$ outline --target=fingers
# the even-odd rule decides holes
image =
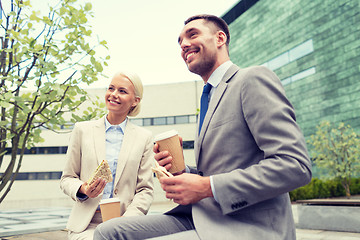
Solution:
[[[156,142],[153,147],[153,152],[155,153],[159,153],[159,146]]]
[[[186,193],[183,188],[175,185],[162,185],[163,188],[166,193],[165,195],[167,199],[171,199],[173,202],[184,205],[189,204],[190,202]]]
[[[89,186],[87,182],[84,182],[81,186],[79,190],[80,193],[87,195],[86,192],[87,194],[87,188],[88,190]]]
[[[154,155],[155,160],[156,160],[158,161],[168,157],[171,157],[168,151],[161,151],[163,152],[159,152]]]
[[[158,153],[154,155],[155,160],[160,164],[158,165],[165,167],[168,171],[171,167],[172,155],[171,157],[168,151],[163,151]]]
[[[165,178],[161,178],[160,181],[161,186],[164,191],[168,193],[177,193],[181,192],[184,188],[182,185],[183,183],[182,179],[176,176],[177,177]]]
[[[204,198],[209,197],[213,197],[210,184],[210,177],[202,177],[198,175],[194,174],[182,173],[184,174],[179,175],[169,178],[161,178],[160,181],[162,189],[166,192],[166,198],[171,199],[176,203],[184,205],[197,202]]]
[[[105,179],[99,178],[97,180],[92,183],[92,184],[88,186],[86,193],[86,195],[90,197],[90,198],[94,198],[101,194],[105,187],[106,183]]]
[[[98,189],[101,193],[103,191],[107,182],[105,182],[107,181],[101,178],[98,179],[100,179],[99,183],[96,187],[96,189]]]

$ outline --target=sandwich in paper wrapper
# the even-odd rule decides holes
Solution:
[[[169,172],[167,171],[165,167],[159,165],[157,161],[155,159],[155,167],[152,167],[152,171],[155,173],[156,177],[160,180],[161,177],[173,177],[173,175]]]
[[[105,160],[103,160],[99,165],[93,174],[91,178],[87,181],[88,185],[90,185],[99,178],[100,178],[104,179],[107,183],[112,182],[113,178],[112,175],[108,162]]]

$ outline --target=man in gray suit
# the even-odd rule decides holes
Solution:
[[[304,138],[296,122],[293,107],[286,97],[279,78],[267,68],[258,66],[241,69],[231,62],[228,53],[228,46],[230,38],[228,27],[222,19],[209,15],[197,15],[187,20],[178,40],[182,50],[181,54],[190,71],[201,76],[206,84],[211,84],[208,100],[208,109],[204,118],[200,120],[199,134],[195,141],[196,168],[187,167],[187,172],[171,178],[161,178],[160,182],[168,198],[181,205],[163,215],[151,215],[140,217],[130,217],[114,219],[100,225],[95,232],[95,239],[202,239],[206,240],[217,239],[240,239],[253,240],[272,239],[295,240],[295,230],[288,192],[306,184],[311,180],[311,163],[309,159]],[[164,167],[170,169],[172,157],[167,152],[158,152],[157,145],[154,145],[155,159]]]

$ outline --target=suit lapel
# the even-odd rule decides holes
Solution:
[[[200,151],[203,140],[208,128],[208,126],[216,109],[218,106],[226,90],[228,83],[232,77],[239,69],[239,67],[234,64],[226,71],[226,72],[224,76],[217,87],[215,92],[211,99],[202,127],[200,134],[198,137],[197,142],[197,149],[195,149],[196,155],[196,162],[198,163]]]
[[[116,174],[114,184],[115,187],[116,185],[120,179],[120,175],[121,176],[127,162],[129,158],[129,154],[131,153],[131,149],[134,144],[135,144],[136,136],[136,131],[134,126],[128,119],[128,121],[125,128],[124,136],[123,140],[118,159],[117,166]]]
[[[221,81],[218,86],[216,90],[214,95],[212,97],[206,114],[204,120],[201,130],[200,134],[197,139],[197,149],[195,158],[198,165],[200,150],[203,140],[208,128],[208,126],[215,111],[227,87],[227,83],[222,81]]]
[[[105,121],[104,117],[95,122],[95,124],[93,128],[94,140],[94,146],[97,158],[98,165],[99,164],[100,164],[102,160],[106,158],[106,149],[105,130]]]

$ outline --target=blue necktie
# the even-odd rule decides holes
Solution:
[[[204,86],[202,96],[201,95],[200,111],[200,116],[199,129],[199,133],[200,135],[201,128],[207,111],[209,102],[209,94],[212,86],[208,83]]]

